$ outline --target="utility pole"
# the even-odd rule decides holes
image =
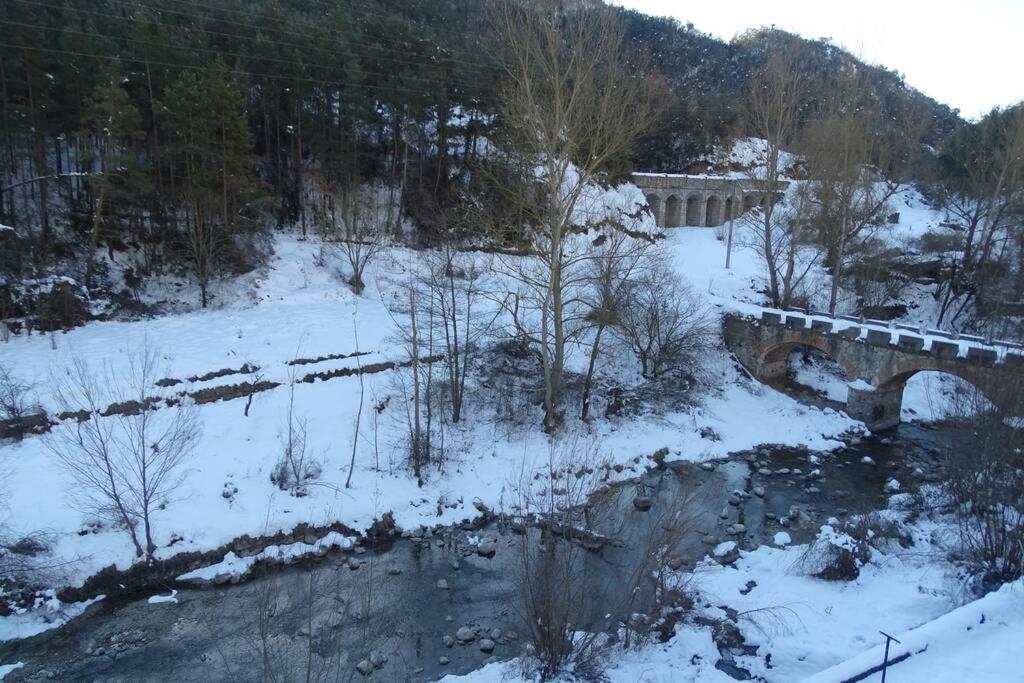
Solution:
[[[736,211],[735,188],[734,181],[730,189],[730,199],[728,205],[728,228],[727,247],[725,268],[730,270],[731,258],[731,252],[733,237],[733,230],[734,218]]]

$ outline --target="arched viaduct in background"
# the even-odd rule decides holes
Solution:
[[[789,352],[804,346],[820,350],[838,363],[850,380],[846,412],[855,419],[861,420],[874,432],[899,425],[904,387],[911,376],[922,371],[938,371],[965,379],[979,389],[991,402],[1011,415],[1024,408],[1019,405],[1020,387],[1024,381],[1024,347],[1008,342],[987,342],[980,338],[934,331],[922,332],[909,327],[892,326],[880,321],[859,322],[817,314],[765,310],[759,319],[734,315],[727,316],[724,323],[724,340],[741,364],[757,379],[763,381],[786,376]]]
[[[648,173],[634,173],[631,181],[644,192],[649,207],[659,227],[697,226],[710,227],[721,225],[765,202],[765,194],[755,188],[753,182],[748,179]],[[784,191],[788,183],[782,182],[779,191]]]

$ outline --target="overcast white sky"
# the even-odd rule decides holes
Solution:
[[[866,60],[902,72],[908,83],[939,101],[959,109],[966,118],[976,118],[993,107],[1014,104],[1024,97],[1024,0],[625,0],[610,0],[616,4],[659,16],[672,16],[727,41],[746,29],[772,25],[811,38],[827,37]]]

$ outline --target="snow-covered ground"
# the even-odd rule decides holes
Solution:
[[[545,440],[539,429],[512,435],[483,411],[448,433],[446,471],[432,474],[421,489],[408,473],[401,453],[404,415],[397,400],[381,413],[364,409],[351,487],[345,488],[360,394],[355,376],[295,386],[297,413],[308,422],[307,450],[324,470],[307,497],[296,498],[272,485],[269,474],[280,457],[287,393],[286,387],[256,394],[249,417],[243,417],[244,398],[199,406],[204,431],[183,480],[166,507],[154,513],[158,556],[216,548],[243,534],[258,535],[290,530],[302,522],[323,525],[338,520],[359,531],[388,511],[402,529],[451,523],[477,515],[473,500],[499,508],[519,474],[544,464]],[[283,235],[274,242],[275,256],[247,303],[134,322],[95,322],[56,336],[56,350],[47,336],[14,336],[2,349],[4,364],[25,381],[34,381],[40,402],[51,411],[58,406],[52,387],[74,357],[121,369],[129,352],[147,345],[160,352],[165,377],[183,379],[217,370],[257,365],[261,379],[287,383],[290,359],[362,351],[372,355],[304,365],[301,373],[404,358],[387,307],[388,283],[416,253],[399,251],[393,259],[380,259],[365,296],[356,297],[343,285],[332,267],[318,267],[319,246]],[[671,459],[702,460],[767,442],[827,449],[841,445],[834,437],[859,424],[834,411],[821,412],[740,376],[723,350],[704,359],[719,388],[692,410],[596,422],[587,435],[610,461],[627,465],[621,477],[644,468],[632,462],[667,446]],[[6,507],[15,532],[46,531],[55,539],[54,556],[68,562],[65,580],[73,585],[111,563],[125,569],[134,559],[127,536],[74,508],[73,483],[45,446],[44,438],[34,436],[0,447],[8,471]],[[708,229],[673,231],[668,239],[679,268],[696,290],[713,292],[716,300],[756,299],[757,264],[750,254],[736,253],[732,270],[725,270],[723,246]],[[397,393],[392,372],[365,376],[367,408]],[[253,380],[244,374],[174,385],[167,393]],[[711,427],[721,440],[701,438],[704,427]],[[570,363],[583,364],[586,355],[578,349]]]
[[[393,371],[365,375],[364,407],[360,410],[360,382],[353,375],[295,385],[295,410],[307,423],[307,450],[323,471],[303,498],[278,490],[269,477],[281,454],[292,359],[347,355],[301,366],[300,374],[406,359],[389,308],[397,295],[394,286],[420,254],[400,248],[373,264],[364,296],[352,295],[338,275],[339,265],[314,242],[279,234],[269,267],[224,291],[218,308],[131,322],[96,322],[56,336],[15,336],[0,348],[0,361],[20,379],[35,383],[39,401],[52,412],[59,406],[54,388],[74,357],[121,371],[130,352],[146,346],[160,352],[162,376],[183,381],[163,390],[167,394],[261,379],[284,384],[255,396],[249,417],[243,416],[244,398],[200,405],[203,434],[168,505],[154,513],[158,557],[217,548],[242,535],[260,536],[306,524],[323,525],[339,522],[361,532],[387,512],[404,529],[454,523],[480,514],[475,503],[499,510],[508,505],[518,481],[547,466],[548,443],[539,428],[511,430],[484,407],[470,406],[466,421],[448,427],[444,470],[430,472],[420,488],[407,470],[403,448],[405,411]],[[722,605],[751,614],[742,627],[746,638],[763,649],[741,663],[771,681],[799,680],[876,647],[881,629],[896,635],[935,619],[958,605],[945,567],[923,552],[878,554],[852,584],[828,583],[791,571],[803,548],[790,546],[745,552],[732,567],[706,562],[697,574],[698,588],[710,601],[709,614]],[[745,377],[721,347],[701,359],[713,387],[692,407],[620,418],[598,418],[590,427],[571,427],[596,445],[607,463],[623,465],[619,478],[641,473],[654,451],[668,447],[670,460],[701,461],[767,443],[798,445],[817,450],[841,447],[838,435],[863,427],[840,412],[810,407]],[[75,585],[109,564],[125,569],[135,561],[127,535],[74,506],[74,484],[39,436],[0,445],[0,459],[7,474],[2,512],[16,534],[43,530],[54,540],[49,555],[64,567],[60,582]],[[678,271],[717,314],[750,309],[763,301],[763,268],[754,250],[735,246],[730,269],[725,269],[725,245],[711,228],[671,229],[663,243]],[[607,673],[612,681],[732,680],[714,666],[719,654],[708,629],[683,628],[670,642],[622,654]],[[957,387],[947,378],[922,374],[912,379],[904,396],[906,418],[937,419],[946,411],[941,397]],[[26,615],[0,618],[0,640],[24,637],[85,608],[49,604]],[[794,366],[798,380],[844,402],[847,382],[822,365]],[[909,193],[896,232],[901,240],[915,239],[934,214]],[[252,560],[229,554],[220,564],[194,575],[199,581],[246,569]],[[510,665],[494,664],[462,680],[491,681],[513,673]],[[247,365],[257,372],[191,380],[187,378]],[[281,555],[320,550],[315,544],[267,550]],[[574,348],[568,365],[578,371],[586,362],[586,349]],[[825,283],[827,273],[812,269],[811,283]],[[539,410],[524,421],[539,426]],[[355,467],[348,470],[355,442]],[[741,594],[751,580],[758,586]],[[773,667],[763,660],[772,651]]]
[[[962,586],[953,566],[944,559],[954,532],[948,520],[920,521],[907,526],[915,542],[907,549],[894,543],[873,551],[854,581],[829,581],[809,576],[803,560],[809,546],[763,547],[744,553],[730,566],[706,559],[691,576],[684,577],[686,588],[696,596],[695,614],[708,621],[735,619],[746,645],[756,647],[754,655],[735,654],[735,663],[767,683],[799,681],[830,683],[846,680],[883,662],[885,631],[903,642],[891,646],[890,659],[911,651],[912,656],[890,668],[889,681],[1001,681],[1024,680],[1015,660],[1024,627],[1024,583],[1017,581],[979,599],[963,604]],[[681,681],[729,681],[736,680],[714,666],[721,656],[712,638],[712,628],[694,620],[682,621],[670,641],[610,655],[604,679],[616,683],[663,683]],[[488,683],[530,681],[514,663],[495,663],[465,676],[446,676],[446,683]],[[900,520],[903,514],[890,509],[883,514],[892,519]],[[828,527],[823,527],[823,538],[835,533]],[[879,674],[862,680],[880,681]]]

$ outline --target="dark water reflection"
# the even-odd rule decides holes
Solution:
[[[469,672],[493,657],[508,658],[520,653],[524,637],[516,589],[524,539],[539,544],[539,531],[521,535],[500,522],[479,530],[454,529],[430,538],[401,539],[380,550],[369,548],[357,555],[339,554],[268,572],[242,584],[202,588],[180,588],[177,605],[150,605],[143,599],[101,603],[61,629],[15,643],[0,644],[0,662],[25,661],[26,667],[10,676],[14,680],[193,681],[258,680],[266,666],[281,673],[279,680],[302,679],[308,662],[314,662],[325,680],[361,679],[355,664],[378,654],[374,680],[433,680],[445,674]],[[692,565],[721,542],[731,540],[748,549],[770,541],[784,529],[796,543],[810,538],[825,519],[878,509],[886,505],[885,483],[895,477],[904,487],[941,476],[940,455],[947,432],[905,424],[887,438],[867,438],[837,452],[825,454],[792,448],[761,447],[712,464],[670,464],[624,484],[610,487],[592,499],[592,530],[614,541],[600,548],[579,551],[592,600],[584,616],[588,627],[605,629],[617,621],[624,589],[653,543],[671,539],[670,558],[680,566]],[[472,644],[447,646],[444,640],[465,625],[477,634]],[[477,555],[471,537],[494,539],[497,551],[492,559]],[[679,513],[684,516],[681,532],[666,535],[663,528]],[[497,635],[492,653],[481,652],[480,639]],[[650,509],[640,512],[634,503],[637,497],[649,499]],[[638,601],[650,600],[650,584],[644,582]]]

